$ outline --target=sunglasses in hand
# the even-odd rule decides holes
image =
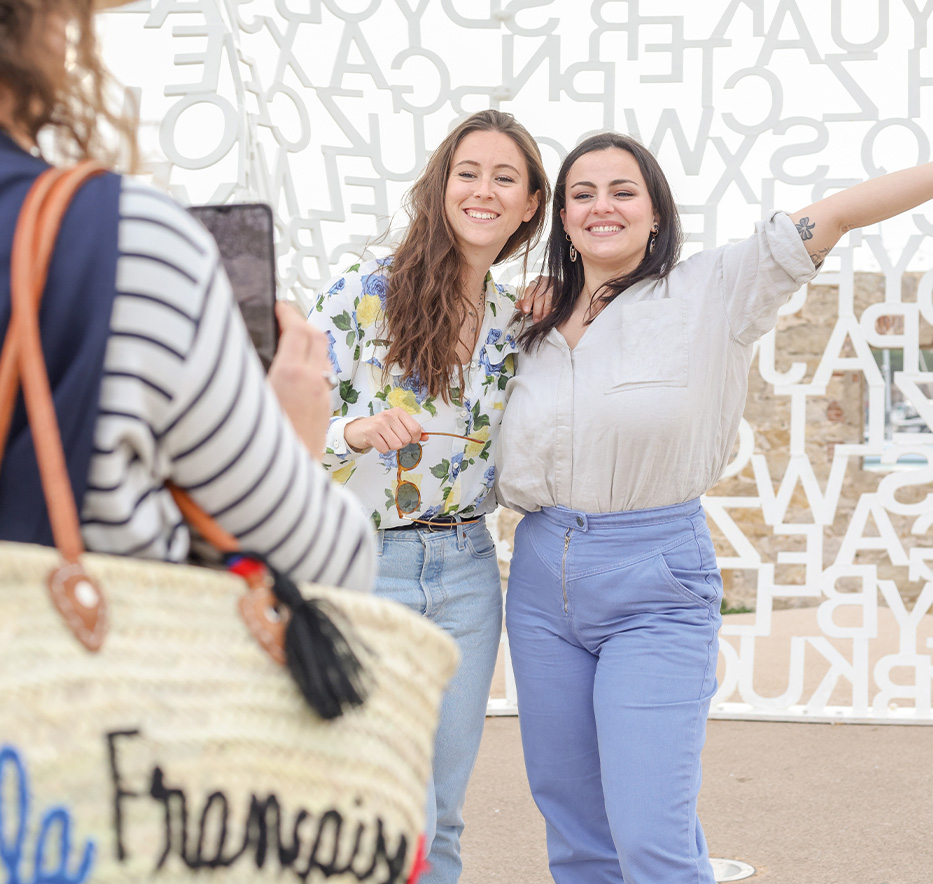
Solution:
[[[397,485],[395,493],[395,501],[399,517],[415,522],[430,524],[427,520],[413,518],[409,514],[417,510],[421,505],[420,489],[413,483],[402,479],[402,473],[413,470],[421,462],[423,454],[423,447],[421,442],[412,442],[397,451]],[[443,436],[460,439],[481,445],[486,445],[486,440],[451,433],[437,432],[425,432],[424,436]],[[464,520],[458,524],[469,524],[479,519]]]

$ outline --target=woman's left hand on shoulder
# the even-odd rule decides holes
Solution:
[[[535,277],[525,289],[524,294],[516,302],[516,307],[524,314],[537,322],[550,313],[552,302],[552,289],[550,276],[539,276]]]

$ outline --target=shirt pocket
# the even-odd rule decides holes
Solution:
[[[389,343],[386,339],[364,339],[361,345],[361,354],[360,359],[362,363],[369,366],[370,372],[377,390],[382,388],[383,367],[387,364],[389,349]],[[391,384],[404,378],[405,374],[400,364],[393,363],[388,365],[386,384]]]
[[[638,302],[622,306],[620,313],[619,335],[610,354],[607,394],[631,390],[642,387],[686,387],[688,378],[688,359],[685,303],[677,300],[664,299]]]
[[[503,336],[494,340],[488,340],[480,352],[474,384],[474,391],[480,400],[484,411],[489,412],[494,410],[501,412],[504,408],[506,397],[505,393],[508,382],[515,374],[517,348],[513,338]],[[477,390],[475,384],[479,385]]]
[[[512,337],[503,337],[492,340],[492,335],[482,347],[479,356],[479,366],[486,377],[494,376],[498,378],[505,376],[506,381],[515,374],[515,355],[517,351],[517,345]],[[502,386],[504,390],[504,381]]]

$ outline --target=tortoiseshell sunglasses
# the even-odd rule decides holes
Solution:
[[[417,519],[407,515],[418,509],[421,502],[420,491],[414,483],[402,480],[402,473],[413,470],[421,461],[423,454],[422,442],[412,442],[397,451],[397,485],[395,493],[395,501],[399,517],[420,523],[429,524],[426,520]],[[485,446],[486,441],[472,437],[442,432],[425,432],[424,436],[445,436],[459,439]],[[464,520],[459,524],[469,524],[479,519]]]

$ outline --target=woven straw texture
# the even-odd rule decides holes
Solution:
[[[49,601],[44,579],[59,559],[56,550],[2,542],[0,558],[0,880],[117,883],[121,882],[260,881],[405,882],[411,875],[421,832],[436,720],[443,689],[456,666],[454,642],[430,624],[391,602],[340,590],[305,586],[308,595],[326,598],[354,628],[356,650],[369,672],[371,691],[365,704],[332,721],[322,721],[309,709],[284,668],[272,662],[250,635],[235,610],[245,585],[237,577],[208,570],[88,554],[84,564],[107,595],[111,628],[100,654],[88,653],[70,634]]]

